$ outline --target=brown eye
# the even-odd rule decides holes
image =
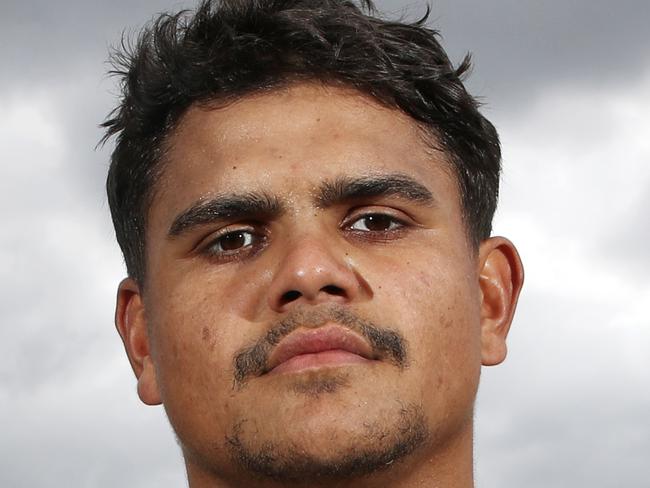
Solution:
[[[239,231],[230,232],[221,236],[215,240],[213,244],[209,247],[209,251],[214,254],[234,252],[250,246],[254,243],[255,238],[252,232],[239,230]]]
[[[369,214],[362,217],[353,222],[350,228],[352,230],[370,232],[384,232],[397,229],[403,226],[401,222],[389,215],[383,214]]]

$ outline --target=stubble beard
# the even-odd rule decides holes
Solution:
[[[382,400],[383,406],[380,412],[376,412],[377,405],[370,405],[358,418],[356,425],[345,421],[326,427],[327,435],[317,432],[293,438],[288,434],[284,437],[264,433],[263,419],[241,417],[235,420],[225,440],[225,446],[233,463],[242,473],[262,481],[274,481],[288,484],[314,486],[358,478],[389,468],[411,454],[428,441],[430,433],[422,404],[401,402],[399,398]],[[248,347],[243,348],[235,357],[233,367],[235,374],[233,387],[238,390],[248,387],[249,380],[265,374],[269,353],[281,339],[299,327],[315,328],[330,321],[341,324],[363,336],[371,346],[376,355],[402,371],[408,365],[407,342],[397,330],[365,320],[346,308],[332,303],[320,307],[297,309],[270,328],[265,335]],[[303,374],[292,382],[290,389],[296,395],[327,402],[340,391],[351,387],[350,378],[346,372]],[[320,435],[323,445],[317,445]]]
[[[303,446],[289,439],[260,440],[257,432],[253,433],[246,430],[248,419],[240,419],[226,438],[226,445],[232,461],[244,472],[261,481],[265,480],[293,484],[318,484],[355,479],[390,468],[425,444],[430,435],[422,406],[416,404],[402,405],[396,402],[396,411],[389,422],[369,418],[362,420],[354,433],[342,427],[336,439],[323,441],[332,443],[327,455],[310,453],[307,446],[317,440],[303,439]],[[331,392],[331,382],[321,388],[318,394],[327,394]],[[319,390],[314,388],[313,393]]]

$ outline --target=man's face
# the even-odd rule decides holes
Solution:
[[[171,135],[163,173],[152,202],[147,229],[147,280],[142,295],[152,369],[140,377],[141,397],[150,404],[161,400],[182,444],[188,464],[234,476],[242,466],[268,474],[291,466],[318,474],[360,456],[386,464],[410,452],[412,459],[423,459],[455,439],[471,437],[471,417],[481,364],[481,316],[483,295],[479,283],[479,257],[468,243],[456,182],[445,156],[425,143],[420,130],[410,118],[352,90],[304,84],[244,99],[220,108],[191,108]]]

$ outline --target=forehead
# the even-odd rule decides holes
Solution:
[[[423,129],[412,119],[400,111],[382,105],[372,98],[353,89],[312,84],[299,84],[270,92],[246,97],[223,106],[190,108],[169,137],[163,174],[152,207],[165,206],[172,212],[181,210],[199,199],[226,192],[265,191],[289,196],[314,190],[322,181],[343,176],[362,176],[401,173],[406,174],[428,186],[438,194],[445,191],[455,193],[455,182],[444,154],[433,149],[425,139]]]

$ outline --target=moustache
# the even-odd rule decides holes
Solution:
[[[347,308],[337,304],[326,304],[328,305],[306,308],[297,308],[276,323],[258,340],[251,345],[244,348],[235,355],[233,364],[235,383],[241,385],[249,378],[263,375],[270,370],[268,366],[270,354],[283,338],[300,327],[314,329],[322,326],[329,322],[334,322],[358,334],[368,342],[372,349],[374,355],[380,359],[389,361],[403,369],[407,363],[407,341],[400,333],[391,328],[378,326],[374,322],[361,318]]]

